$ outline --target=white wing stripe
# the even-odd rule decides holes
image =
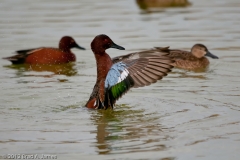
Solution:
[[[125,68],[122,72],[119,78],[118,79],[117,83],[118,83],[124,80],[129,74],[128,70]]]
[[[127,69],[126,68],[126,64],[122,63],[123,62],[119,62],[114,64],[113,65],[109,71],[105,80],[105,88],[109,88],[120,82],[127,77],[129,73]]]

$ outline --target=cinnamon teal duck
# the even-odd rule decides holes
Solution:
[[[209,51],[205,45],[201,44],[195,44],[191,49],[191,51],[186,51],[175,49],[171,49],[168,47],[163,48],[157,47],[155,48],[167,53],[168,51],[169,55],[167,55],[175,60],[175,61],[172,65],[179,68],[184,69],[195,70],[193,69],[206,68],[209,64],[209,60],[205,57],[210,57],[214,59],[218,59],[218,57],[209,52]]]
[[[136,2],[141,9],[155,8],[170,7],[184,7],[189,5],[192,4],[187,1],[189,0],[136,0]]]
[[[6,59],[10,61],[14,64],[20,64],[24,63],[29,64],[61,64],[76,61],[76,56],[72,53],[70,49],[73,48],[77,48],[83,50],[85,50],[86,49],[78,45],[72,37],[68,36],[63,36],[65,37],[62,37],[59,43],[59,48],[53,48],[43,47],[35,48],[31,49],[21,50],[16,51],[16,55],[10,57],[6,57],[2,59]]]
[[[124,48],[116,44],[106,35],[101,34],[95,37],[91,44],[91,48],[95,56],[97,68],[97,80],[89,99],[85,106],[88,108],[98,109],[102,109],[113,108],[113,107],[117,100],[131,88],[134,88],[146,86],[156,82],[166,76],[173,66],[171,65],[174,61],[168,56],[169,54],[158,49],[154,49],[133,53],[128,54],[123,56],[119,56],[114,58],[110,58],[110,56],[104,51],[110,48],[115,48],[120,50],[124,50]]]

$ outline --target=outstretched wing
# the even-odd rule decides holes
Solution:
[[[171,71],[172,65],[171,65],[174,61],[169,57],[169,53],[162,50],[156,49],[133,53],[127,55],[116,57],[112,59],[114,64],[111,68],[107,75],[105,82],[105,107],[113,106],[118,98],[119,98],[124,94],[132,87],[140,87],[149,85],[156,82],[157,80],[162,79],[162,77],[167,75],[167,73]]]
[[[126,64],[122,62],[118,62],[113,65],[109,71],[105,80],[105,86],[104,84],[105,90],[105,100],[104,105],[106,108],[111,107],[115,104],[116,100],[117,100],[124,94],[132,87],[134,86],[134,81],[130,75]]]
[[[139,52],[136,52],[128,54],[121,56],[119,56],[112,58],[112,62],[115,63],[122,61],[131,60],[139,58],[142,58],[147,57],[151,55],[157,56],[168,55],[169,57],[169,53],[170,51],[169,46],[167,47],[156,47],[152,49]]]
[[[168,47],[164,47],[166,48],[155,48],[150,50],[139,52],[129,54],[122,56],[116,57],[112,59],[114,64],[115,63],[121,62],[127,65],[126,66],[126,67],[129,72],[130,75],[134,81],[134,86],[132,87],[140,87],[150,85],[151,83],[155,83],[158,80],[167,75],[167,73],[171,71],[171,68],[173,68],[172,64],[174,63],[174,60],[169,56]]]

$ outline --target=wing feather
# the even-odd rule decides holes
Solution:
[[[105,99],[104,104],[105,108],[112,107],[119,98],[126,93],[129,89],[133,87],[135,88],[149,85],[156,82],[166,76],[168,72],[170,72],[173,67],[172,64],[174,62],[170,56],[169,58],[169,51],[168,47],[164,48],[157,48],[145,51],[133,53],[128,54],[123,56],[119,56],[112,59],[113,65],[107,75],[105,82]]]

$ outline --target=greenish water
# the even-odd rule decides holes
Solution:
[[[167,160],[178,159],[217,159],[239,159],[240,139],[240,45],[240,4],[238,0],[205,0],[201,1],[191,0],[191,5],[185,8],[174,8],[156,9],[152,12],[139,9],[135,1],[125,0],[112,1],[108,0],[99,1],[87,0],[78,1],[74,0],[70,1],[63,0],[55,1],[2,0],[0,6],[0,44],[1,58],[11,55],[15,50],[46,46],[57,47],[61,37],[65,35],[71,35],[87,51],[73,50],[77,57],[77,62],[65,65],[41,66],[27,66],[23,65],[13,66],[8,61],[0,59],[0,154],[42,154],[57,155],[57,159],[162,159]],[[95,60],[90,48],[90,44],[93,38],[100,33],[104,33],[108,35],[118,44],[126,48],[125,52],[112,49],[106,50],[111,57],[157,46],[169,46],[188,50],[196,43],[204,43],[211,52],[221,58],[217,60],[210,59],[210,65],[207,70],[200,72],[194,72],[176,69],[161,81],[151,86],[131,90],[118,101],[114,110],[103,111],[89,110],[83,107],[89,97],[96,80],[96,71]]]

